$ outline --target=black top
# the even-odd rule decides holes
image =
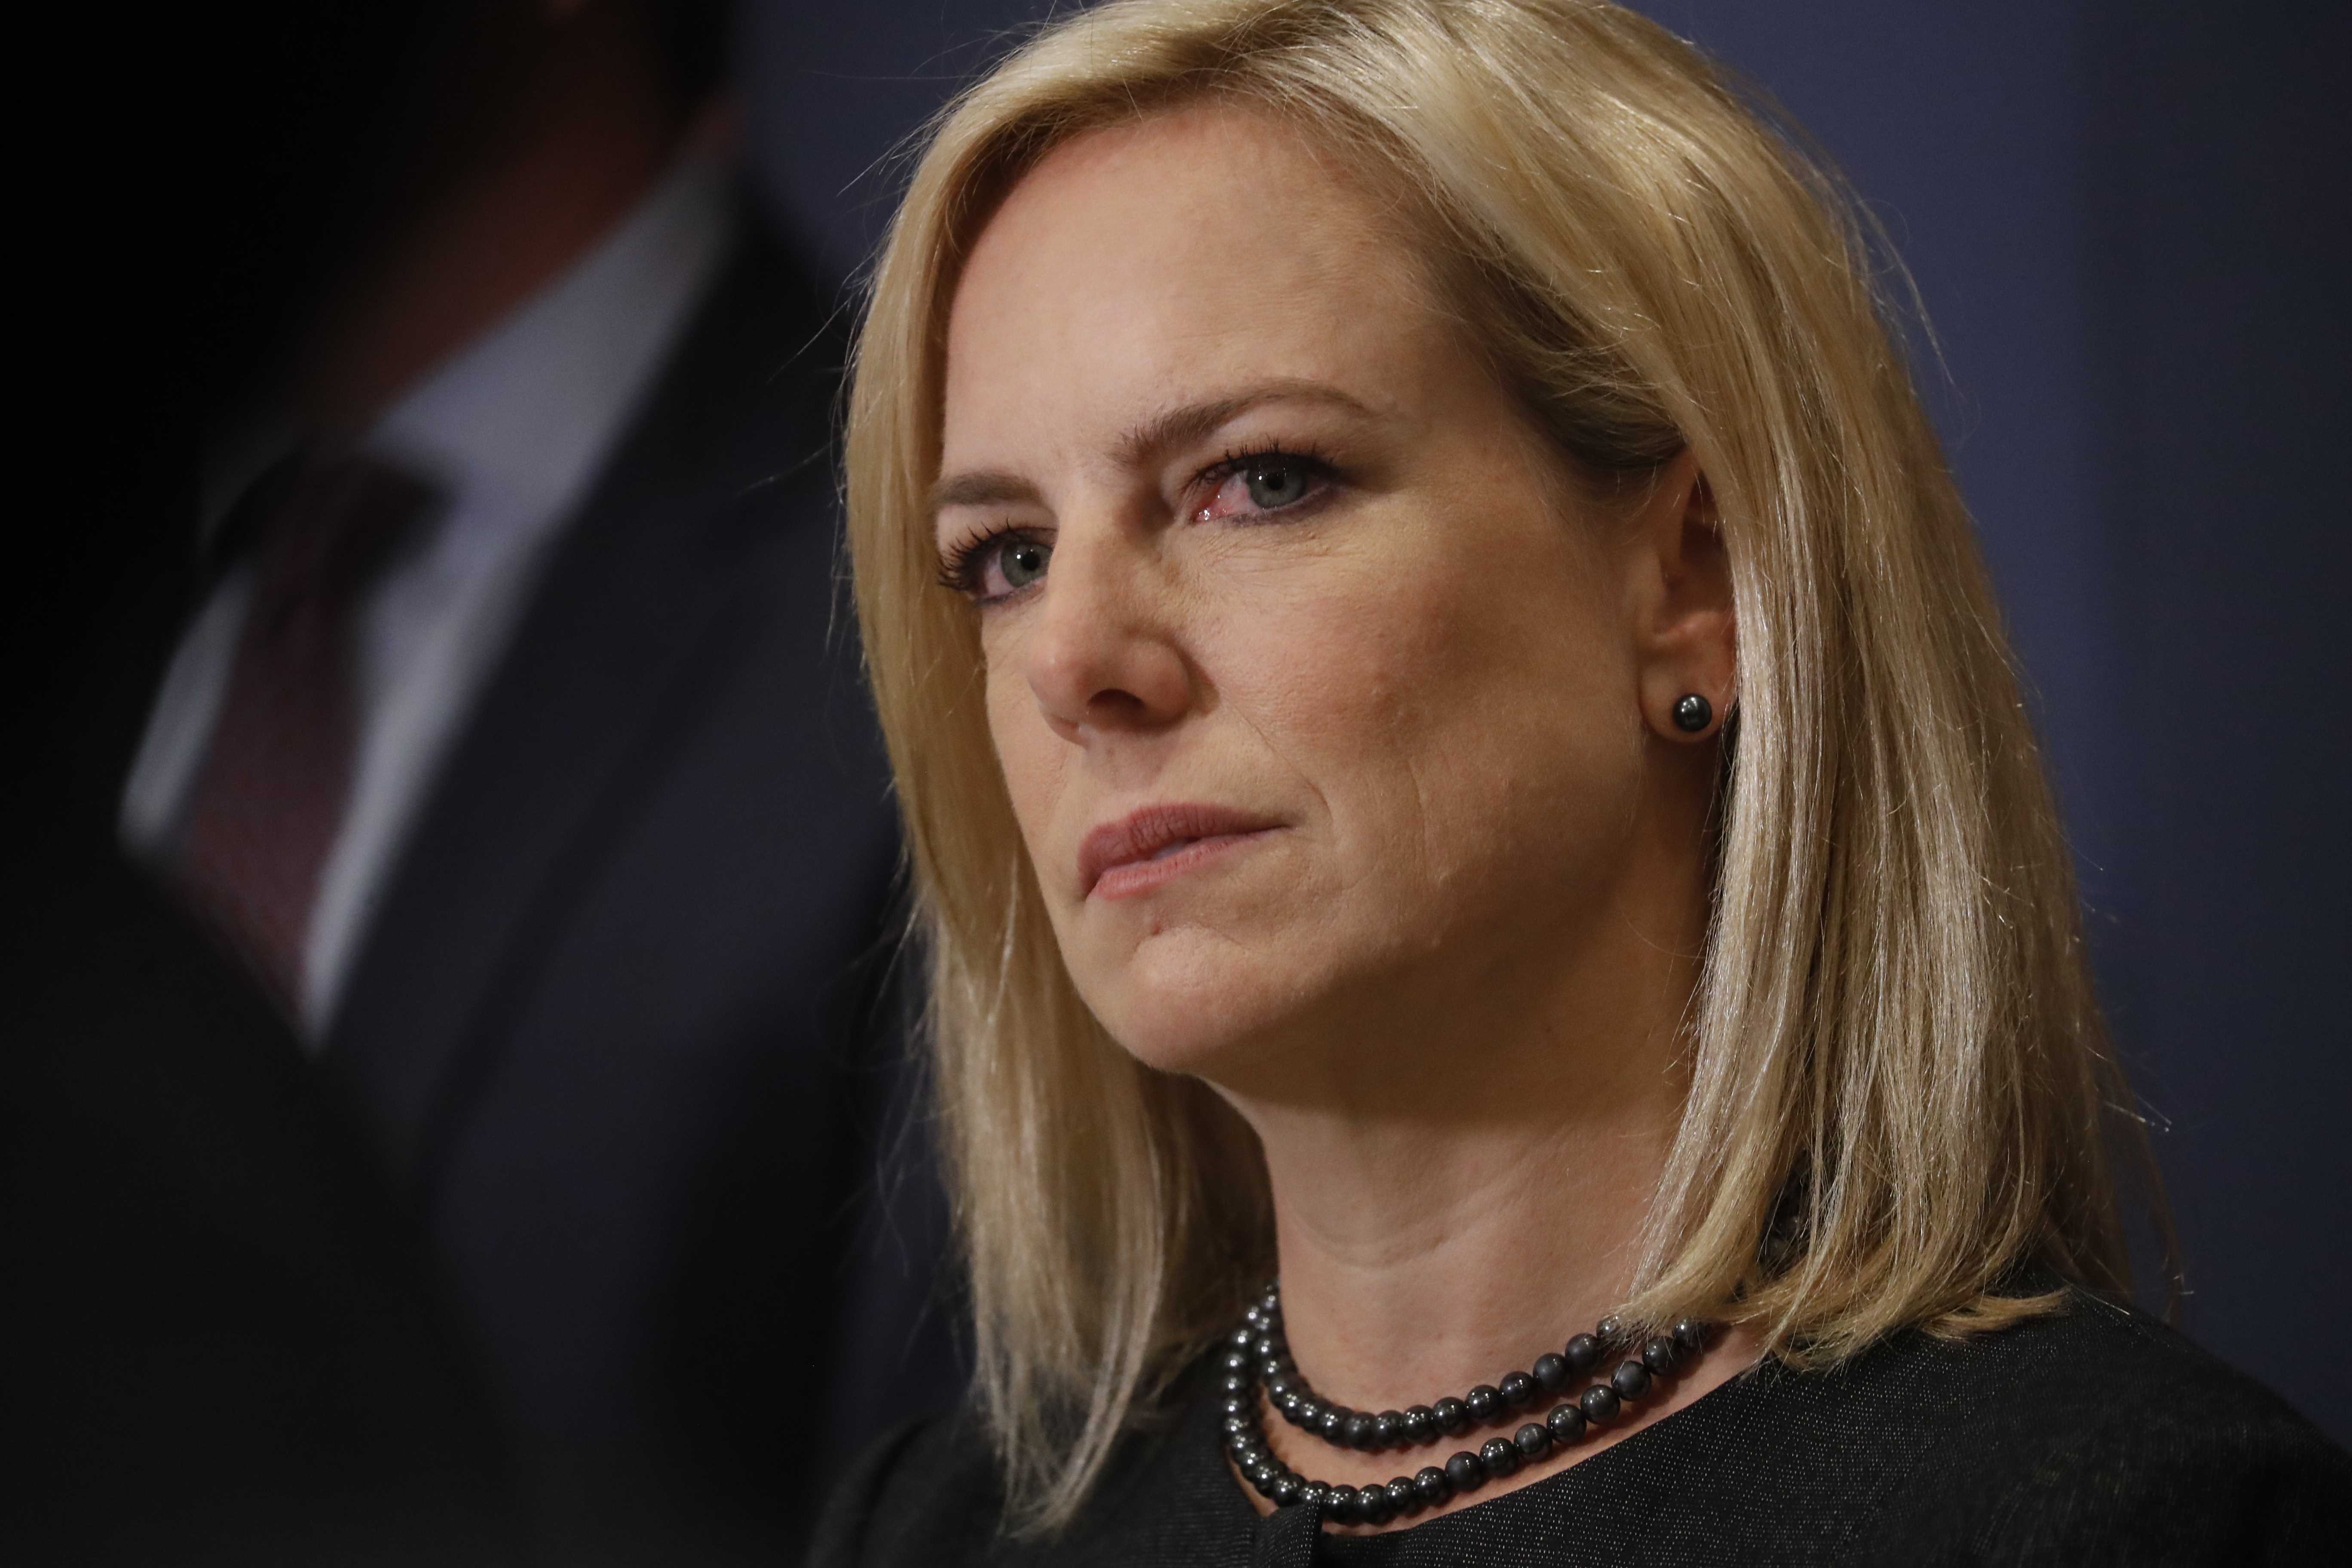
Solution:
[[[987,1451],[968,1415],[911,1426],[876,1447],[833,1498],[810,1561],[811,1568],[930,1568],[961,1563],[1212,1568],[1446,1568],[1472,1564],[1956,1563],[2150,1564],[2343,1562],[2352,1547],[2352,1458],[2267,1391],[2145,1317],[2082,1297],[2072,1311],[1958,1345],[1906,1332],[1829,1373],[1799,1373],[1770,1362],[1561,1473],[1420,1525],[1367,1537],[1321,1534],[1307,1504],[1260,1520],[1222,1458],[1214,1401],[1205,1391],[1185,1400],[1172,1420],[1126,1443],[1076,1525],[1049,1544],[1008,1542],[999,1530],[1000,1495]]]

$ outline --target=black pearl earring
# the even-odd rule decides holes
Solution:
[[[1676,728],[1686,733],[1696,734],[1705,731],[1713,721],[1714,712],[1711,703],[1705,696],[1696,693],[1688,693],[1677,700],[1672,710],[1672,718]]]

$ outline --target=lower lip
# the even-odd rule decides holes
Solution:
[[[1266,829],[1199,838],[1159,858],[1118,865],[1103,871],[1091,890],[1091,897],[1114,900],[1140,896],[1236,848],[1265,837]]]

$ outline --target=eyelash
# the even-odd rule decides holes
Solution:
[[[1188,489],[1197,492],[1202,487],[1219,485],[1250,465],[1282,458],[1308,468],[1323,479],[1333,476],[1333,464],[1310,444],[1295,447],[1271,441],[1250,447],[1229,448],[1222,458],[1197,473]],[[987,551],[1028,534],[1028,529],[997,528],[960,540],[944,553],[938,580],[941,586],[978,601],[980,581]]]
[[[1224,457],[1201,472],[1193,481],[1193,488],[1221,482],[1253,465],[1275,458],[1283,458],[1307,469],[1317,478],[1328,479],[1334,476],[1334,465],[1310,443],[1296,447],[1268,441],[1249,448],[1229,449]]]
[[[940,585],[978,601],[985,552],[1019,537],[1028,531],[1010,528],[999,528],[971,536],[957,542],[945,552],[938,577]]]
[[[1250,446],[1228,449],[1223,458],[1203,471],[1200,478],[1224,477],[1234,470],[1249,463],[1275,458],[1285,458],[1311,467],[1328,468],[1328,461],[1311,442],[1292,446],[1275,439]]]

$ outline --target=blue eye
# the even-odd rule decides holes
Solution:
[[[1253,505],[1271,510],[1294,504],[1306,496],[1313,480],[1305,465],[1285,455],[1276,454],[1249,462],[1241,473]]]
[[[982,605],[1009,597],[1040,581],[1045,575],[1054,547],[1049,541],[1021,531],[1001,531],[968,542],[945,552],[940,582]]]
[[[1050,544],[1034,539],[1015,537],[1008,540],[995,552],[997,567],[1009,589],[1018,590],[1042,579],[1045,574],[1052,552]]]
[[[1333,490],[1338,478],[1329,463],[1316,456],[1270,447],[1257,452],[1232,455],[1205,472],[1198,482],[1208,493],[1192,512],[1193,520],[1203,522],[1228,519],[1242,522],[1263,516],[1302,516]]]

